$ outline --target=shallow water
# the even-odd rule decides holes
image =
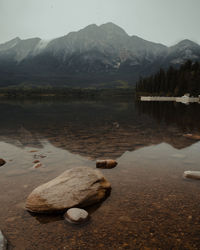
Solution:
[[[200,217],[199,213],[200,205],[200,181],[187,180],[182,177],[184,170],[200,170],[200,141],[183,136],[187,134],[200,134],[200,104],[187,105],[172,103],[136,103],[132,101],[100,101],[96,102],[92,101],[36,100],[24,100],[16,101],[1,100],[0,105],[1,118],[0,125],[0,157],[6,160],[7,164],[0,168],[0,227],[7,238],[11,249],[141,249],[199,249],[200,241]],[[111,195],[103,202],[87,209],[91,215],[91,219],[87,224],[80,226],[66,224],[61,215],[51,216],[38,215],[33,216],[24,209],[24,203],[29,193],[37,186],[52,179],[67,169],[80,166],[88,166],[94,168],[96,159],[110,158],[117,159],[119,164],[113,169],[101,170],[112,185]],[[36,158],[41,161],[42,167],[33,170],[33,162]]]

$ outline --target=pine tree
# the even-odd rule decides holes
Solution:
[[[144,78],[140,78],[137,84],[136,91],[137,92],[157,95],[174,96],[180,96],[186,94],[184,93],[189,93],[194,96],[200,95],[200,66],[199,62],[193,62],[189,60],[182,64],[179,69],[175,69],[171,65],[167,71],[161,69],[155,74],[149,77]]]

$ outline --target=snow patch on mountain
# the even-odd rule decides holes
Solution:
[[[40,40],[36,46],[34,50],[34,54],[38,54],[47,47],[47,46],[52,39],[48,39],[50,40]]]

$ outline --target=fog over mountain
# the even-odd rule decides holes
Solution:
[[[22,40],[18,37],[12,40],[0,45],[0,86],[17,85],[21,84],[65,86],[74,87],[96,87],[100,88],[115,87],[131,85],[135,84],[139,76],[145,76],[153,73],[161,67],[165,68],[171,65],[179,66],[183,62],[188,59],[200,61],[200,46],[189,40],[184,40],[171,47],[156,43],[147,41],[137,36],[130,36],[120,27],[112,23],[107,23],[99,26],[93,24],[86,27],[77,32],[72,32],[62,37],[47,41],[44,41],[39,38],[34,38]]]

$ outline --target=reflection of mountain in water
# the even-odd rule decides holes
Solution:
[[[0,140],[14,144],[20,147],[30,146],[37,147],[42,147],[41,140],[46,139],[55,146],[65,149],[73,153],[77,153],[83,156],[95,158],[106,157],[119,157],[126,151],[131,151],[146,146],[166,142],[179,149],[191,145],[194,141],[184,137],[183,133],[191,133],[200,127],[200,119],[197,114],[199,113],[200,106],[196,105],[185,106],[180,104],[176,105],[172,103],[130,103],[122,102],[114,103],[110,102],[106,103],[98,102],[60,102],[49,102],[41,103],[37,102],[21,103],[14,103],[2,102],[0,106],[1,117],[0,128]]]

